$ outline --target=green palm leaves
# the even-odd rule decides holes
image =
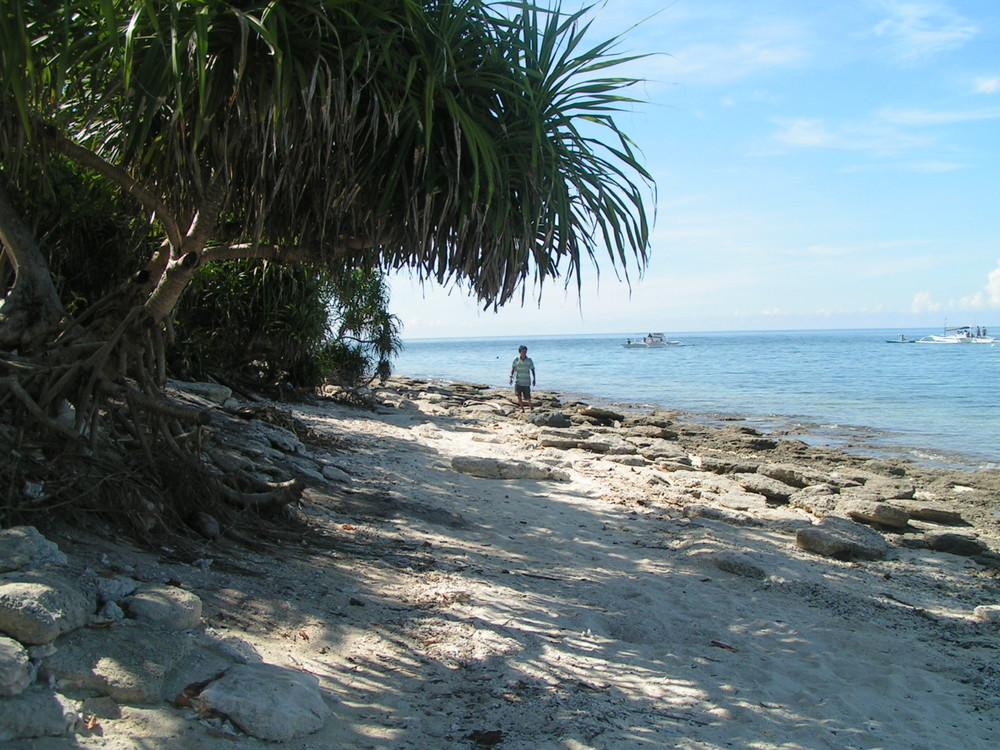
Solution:
[[[528,2],[380,0],[181,0],[167,4],[142,0],[72,0],[60,3],[11,1],[0,14],[0,47],[5,74],[0,97],[5,162],[25,136],[42,146],[52,129],[118,168],[161,202],[145,201],[148,210],[176,215],[175,246],[194,217],[217,205],[226,233],[215,232],[209,242],[293,247],[338,269],[410,267],[423,277],[467,284],[485,305],[502,305],[532,280],[539,284],[561,274],[578,282],[582,260],[606,258],[617,269],[642,268],[648,258],[650,177],[613,116],[633,101],[624,92],[637,81],[608,73],[631,58],[614,55],[614,40],[588,46],[587,10],[566,16]]]

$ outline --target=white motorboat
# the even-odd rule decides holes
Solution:
[[[628,348],[665,348],[671,346],[681,346],[682,342],[675,340],[668,340],[663,333],[650,333],[640,338],[628,339],[622,346]]]
[[[988,335],[987,329],[977,327],[973,329],[970,325],[953,328],[945,328],[943,335],[929,335],[917,340],[917,343],[930,344],[957,344],[961,345],[972,344],[994,344],[999,341],[996,337]]]

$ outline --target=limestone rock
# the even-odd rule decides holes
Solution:
[[[725,551],[719,551],[709,556],[712,563],[720,570],[744,577],[756,580],[764,580],[767,576],[766,572],[746,555],[737,552]]]
[[[561,428],[569,428],[572,424],[570,418],[562,412],[534,412],[528,416],[527,421],[532,424],[544,427]]]
[[[809,469],[790,464],[767,463],[759,467],[756,472],[796,488],[803,488],[813,485],[826,483],[827,477]]]
[[[68,736],[72,734],[78,720],[78,716],[75,705],[67,699],[49,690],[28,690],[16,696],[0,700],[0,743],[21,739]],[[42,744],[32,743],[32,747],[42,747]]]
[[[116,575],[111,577],[99,576],[94,576],[94,581],[99,603],[120,602],[135,592],[140,586],[139,582],[130,577],[122,575]]]
[[[1000,623],[1000,605],[981,605],[976,607],[975,608],[973,614],[978,619],[996,623]]]
[[[168,385],[183,391],[199,396],[217,404],[223,404],[232,397],[232,390],[226,386],[214,383],[204,382],[190,382],[168,381]]]
[[[174,586],[158,584],[145,584],[125,600],[125,610],[131,617],[140,622],[150,624],[166,630],[184,630],[196,627],[200,624],[202,612],[202,603],[200,598],[194,594]]]
[[[285,453],[294,454],[306,454],[306,449],[301,440],[290,430],[254,418],[250,423],[254,429],[258,433],[273,447]]]
[[[463,406],[467,412],[472,415],[503,416],[510,414],[512,405],[506,401],[501,401],[494,400],[482,402],[468,402]]]
[[[22,645],[16,641],[0,635],[0,698],[13,696],[21,693],[30,685],[32,678],[28,654]]]
[[[720,438],[724,443],[744,449],[755,451],[767,451],[775,449],[778,445],[778,441],[763,435],[753,427],[738,425],[730,425],[720,430]]]
[[[627,455],[636,453],[635,445],[625,440],[611,436],[594,436],[580,443],[578,447],[593,453],[615,455]]]
[[[579,414],[595,421],[600,424],[612,424],[616,422],[620,423],[624,421],[625,415],[618,411],[608,408],[592,405],[584,405],[579,408]]]
[[[801,529],[796,534],[796,542],[801,548],[818,554],[843,560],[872,560],[883,559],[888,552],[889,546],[885,539],[876,531],[850,520],[831,516],[823,519],[816,525]]]
[[[96,608],[96,603],[89,600],[81,593],[79,584],[64,575],[50,571],[43,573],[31,571],[10,574],[0,581],[0,633],[4,633],[25,644],[41,644],[53,641],[60,635],[84,626]]]
[[[735,526],[752,527],[760,527],[764,525],[763,521],[752,514],[730,509],[698,504],[684,506],[683,515],[688,518],[703,518],[708,520],[719,521]]]
[[[712,499],[722,507],[740,511],[764,511],[767,507],[767,502],[765,496],[736,489],[722,493]]]
[[[255,737],[274,742],[284,742],[316,732],[322,727],[331,712],[318,690],[319,681],[315,676],[271,665],[234,665],[219,679],[213,682],[200,693],[199,698],[207,707],[225,714],[244,731]]]
[[[924,535],[924,542],[927,548],[936,551],[967,557],[981,554],[988,551],[988,547],[983,542],[971,535],[952,532],[934,531]]]
[[[546,431],[539,436],[538,440],[540,447],[553,448],[560,450],[569,450],[579,447],[583,439],[571,432],[561,433],[556,433],[553,431]]]
[[[876,478],[872,480],[867,481],[864,486],[864,491],[872,493],[878,498],[882,500],[890,500],[913,499],[916,489],[913,482],[905,479]]]
[[[342,483],[348,483],[352,481],[351,476],[346,472],[335,466],[327,464],[322,466],[321,473],[326,480]]]
[[[962,525],[966,523],[961,514],[946,504],[939,502],[903,499],[894,503],[905,510],[912,519],[922,521],[944,525]]]
[[[52,680],[58,690],[80,689],[96,691],[123,703],[154,704],[172,696],[164,696],[164,686],[167,675],[191,650],[194,638],[190,634],[150,630],[140,626],[124,626],[98,630],[82,629],[68,635],[59,641],[57,651],[45,660],[42,674]]]
[[[763,495],[769,501],[777,503],[787,503],[790,497],[796,492],[796,488],[775,479],[756,473],[737,473],[732,476],[747,492]]]
[[[451,465],[454,470],[464,474],[487,479],[547,479],[554,478],[552,469],[546,466],[525,461],[504,459],[456,456],[452,460]]]
[[[678,444],[662,439],[652,439],[645,445],[639,447],[635,452],[644,457],[651,460],[689,460],[688,452]]]
[[[909,515],[906,511],[889,504],[872,500],[856,499],[849,499],[838,504],[837,511],[859,522],[894,529],[903,529],[908,525]]]
[[[676,440],[679,435],[674,431],[662,426],[651,424],[629,424],[626,428],[629,437],[644,437],[657,439]]]
[[[33,526],[17,526],[0,530],[0,573],[48,564],[61,565],[66,564],[66,558],[57,545],[44,538]]]
[[[788,502],[790,506],[800,509],[819,517],[824,517],[833,513],[840,501],[837,488],[827,484],[819,484],[806,487],[792,494],[789,498]]]
[[[695,463],[704,471],[720,474],[752,473],[757,471],[760,462],[750,459],[746,459],[736,456],[703,455],[698,457]]]

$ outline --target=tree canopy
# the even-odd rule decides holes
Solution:
[[[615,39],[588,47],[587,9],[567,15],[529,3],[470,0],[290,0],[262,2],[112,0],[59,2],[12,0],[1,13],[3,156],[54,149],[125,187],[163,228],[171,264],[232,257],[310,258],[345,269],[361,266],[410,267],[427,279],[466,282],[485,305],[503,305],[532,277],[538,284],[560,273],[578,281],[582,258],[603,256],[627,274],[630,260],[640,269],[646,259],[649,230],[644,195],[649,179],[629,140],[613,119],[634,79],[610,76],[608,70],[630,58],[614,54]],[[177,295],[163,293],[162,305],[147,304],[154,317],[164,318]]]
[[[633,59],[615,52],[616,39],[591,43],[590,8],[567,14],[523,0],[9,0],[0,7],[0,417],[25,425],[19,433],[52,438],[81,461],[107,450],[133,463],[142,457],[164,487],[187,464],[226,501],[250,508],[294,498],[294,482],[271,484],[249,476],[233,479],[202,445],[208,413],[165,398],[166,358],[181,297],[206,263],[239,260],[322,264],[321,285],[371,306],[362,318],[342,310],[339,337],[355,336],[381,358],[395,346],[396,320],[384,313],[385,292],[380,272],[408,267],[423,279],[467,285],[485,307],[504,305],[534,282],[538,289],[557,276],[578,284],[587,259],[625,275],[643,268],[648,258],[650,177],[614,117],[633,100],[626,94],[636,79],[612,75],[614,68]],[[118,190],[110,205],[156,237],[131,269],[123,269],[113,221],[85,251],[97,278],[108,278],[109,293],[88,305],[66,304],[51,268],[65,268],[40,211],[56,175],[67,172]],[[261,279],[295,280],[248,264],[242,270]],[[204,320],[253,320],[205,308]],[[256,337],[274,351],[276,335]],[[103,476],[105,465],[90,464],[90,475]],[[10,474],[9,487],[25,483]]]

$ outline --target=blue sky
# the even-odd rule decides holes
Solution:
[[[621,53],[655,53],[626,71],[645,81],[638,95],[647,101],[618,119],[637,143],[657,184],[656,215],[650,262],[642,278],[621,284],[610,266],[584,266],[583,294],[549,283],[540,298],[532,288],[525,303],[483,313],[462,289],[421,285],[406,275],[392,277],[392,311],[404,321],[403,338],[468,336],[840,328],[940,328],[945,324],[1000,325],[1000,0],[659,0],[613,0],[597,12],[595,25],[605,37],[622,32]]]

